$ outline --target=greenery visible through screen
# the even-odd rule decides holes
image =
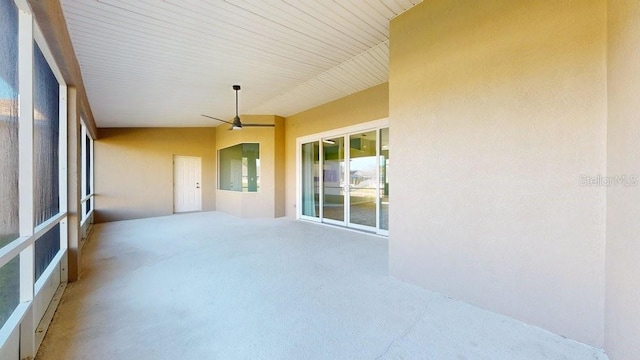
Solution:
[[[242,192],[257,192],[260,185],[260,157],[259,144],[255,143],[244,143],[219,150],[219,181],[218,188],[221,190],[226,190]]]

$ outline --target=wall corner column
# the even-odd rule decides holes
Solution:
[[[285,146],[286,142],[285,133],[285,118],[278,116],[274,116],[275,131],[274,136],[274,170],[275,182],[274,217],[282,217],[286,216],[286,155]]]

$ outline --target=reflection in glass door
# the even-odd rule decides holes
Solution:
[[[380,129],[380,141],[379,160],[380,168],[379,172],[380,176],[379,197],[380,204],[379,205],[379,229],[388,231],[389,201],[389,181],[388,177],[389,161],[389,128]]]
[[[322,176],[323,190],[323,220],[333,220],[344,223],[345,218],[345,199],[344,195],[345,185],[345,165],[344,142],[344,136],[322,140],[323,152],[323,172]]]
[[[377,227],[378,172],[376,131],[372,131],[349,135],[349,141],[350,145],[349,154],[349,225],[357,225],[375,228]]]
[[[316,218],[320,218],[319,203],[319,166],[320,162],[319,153],[319,141],[302,144],[302,211],[302,215]]]

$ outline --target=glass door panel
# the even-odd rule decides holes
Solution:
[[[345,199],[344,195],[345,175],[344,136],[322,140],[323,152],[323,205],[322,207],[324,220],[332,220],[344,222],[345,218]]]
[[[382,230],[388,230],[389,202],[389,181],[388,177],[389,161],[389,128],[384,128],[380,130],[380,146],[379,155],[380,153],[379,161],[380,171],[379,169],[380,178],[379,199],[380,203],[379,208],[379,228]]]
[[[350,148],[349,154],[349,224],[361,225],[374,228],[377,228],[377,218],[378,183],[377,136],[376,130],[367,132],[349,135]]]
[[[301,178],[302,182],[302,215],[316,218],[320,218],[320,205],[319,168],[320,160],[319,143],[317,140],[316,142],[306,143],[302,145],[302,174]]]

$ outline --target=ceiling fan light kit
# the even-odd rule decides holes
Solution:
[[[240,85],[233,85],[232,87],[235,92],[235,98],[236,114],[232,122],[231,122],[210,116],[201,114],[201,116],[209,118],[226,123],[231,125],[230,130],[240,130],[244,127],[275,127],[275,124],[242,124],[241,120],[238,114],[238,91],[242,89]]]
[[[232,125],[231,130],[241,130],[242,128],[242,124],[239,117],[237,116],[235,116]]]

